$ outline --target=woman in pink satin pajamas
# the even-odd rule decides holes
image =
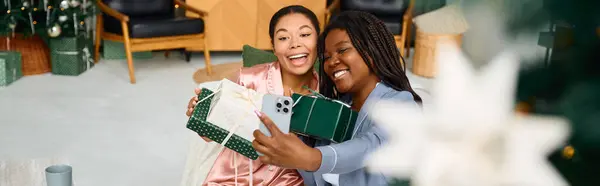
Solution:
[[[259,92],[289,96],[293,93],[307,94],[311,93],[302,87],[307,86],[314,90],[318,90],[318,76],[313,67],[317,54],[316,48],[318,35],[320,31],[318,19],[312,11],[302,6],[292,5],[281,9],[273,15],[270,21],[269,31],[274,53],[278,59],[274,62],[262,64],[247,68],[243,68],[228,78],[241,85]],[[297,170],[278,167],[264,164],[257,160],[251,160],[232,150],[225,148],[218,157],[205,180],[204,185],[249,185],[251,179],[254,186],[303,185],[303,180]],[[188,106],[188,116],[190,115],[198,99],[193,97]],[[252,174],[248,171],[252,162]]]

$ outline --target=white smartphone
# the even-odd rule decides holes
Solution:
[[[264,94],[262,102],[262,107],[261,111],[270,118],[277,127],[284,133],[289,133],[292,113],[293,99],[290,97],[276,95],[270,94]],[[271,136],[270,132],[262,122],[259,127],[259,130],[267,136]]]

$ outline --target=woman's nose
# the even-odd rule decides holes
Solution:
[[[298,39],[293,37],[291,40],[292,40],[290,44],[290,48],[292,49],[300,47],[300,42],[299,44]]]
[[[332,56],[329,58],[330,59],[326,61],[326,65],[331,68],[332,68],[338,65],[340,62],[336,56]]]

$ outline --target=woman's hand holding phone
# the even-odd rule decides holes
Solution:
[[[255,138],[251,145],[262,155],[258,157],[263,163],[291,169],[299,169],[309,171],[317,171],[321,164],[321,152],[317,149],[308,146],[293,133],[285,133],[280,130],[267,115],[259,111],[255,111],[257,115],[265,126],[270,132],[272,136],[267,136],[259,130],[255,130],[253,134]]]

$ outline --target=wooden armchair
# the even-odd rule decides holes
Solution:
[[[401,35],[396,35],[394,36],[396,40],[396,44],[399,49],[402,56],[408,58],[410,55],[410,44],[409,42],[412,36],[410,34],[412,23],[415,0],[409,0],[409,4],[408,7],[404,13],[401,24],[402,26],[402,30],[400,34]]]
[[[339,10],[340,4],[340,0],[327,0],[327,9],[325,13],[325,17],[324,24],[322,28],[323,31],[324,29],[324,27],[328,25],[329,21],[331,18],[331,17],[335,11]]]
[[[330,6],[328,6],[326,17],[326,24],[328,23],[333,11],[339,8],[340,11],[355,10],[368,12],[374,15],[383,21],[393,34],[400,52],[403,57],[409,57],[409,51],[408,42],[410,39],[410,34],[412,23],[415,0],[395,0],[383,1],[361,0],[333,0]]]
[[[125,46],[130,79],[133,85],[136,81],[134,71],[134,66],[131,52],[173,49],[200,50],[204,51],[205,62],[208,74],[212,74],[209,50],[205,40],[205,23],[202,17],[207,15],[207,13],[189,6],[180,0],[100,0],[96,2],[104,15],[97,17],[97,28],[95,48],[95,60],[99,60],[99,52],[100,42],[103,39],[114,41],[123,42]],[[201,16],[201,18],[197,18],[175,17],[175,9],[177,5]]]

